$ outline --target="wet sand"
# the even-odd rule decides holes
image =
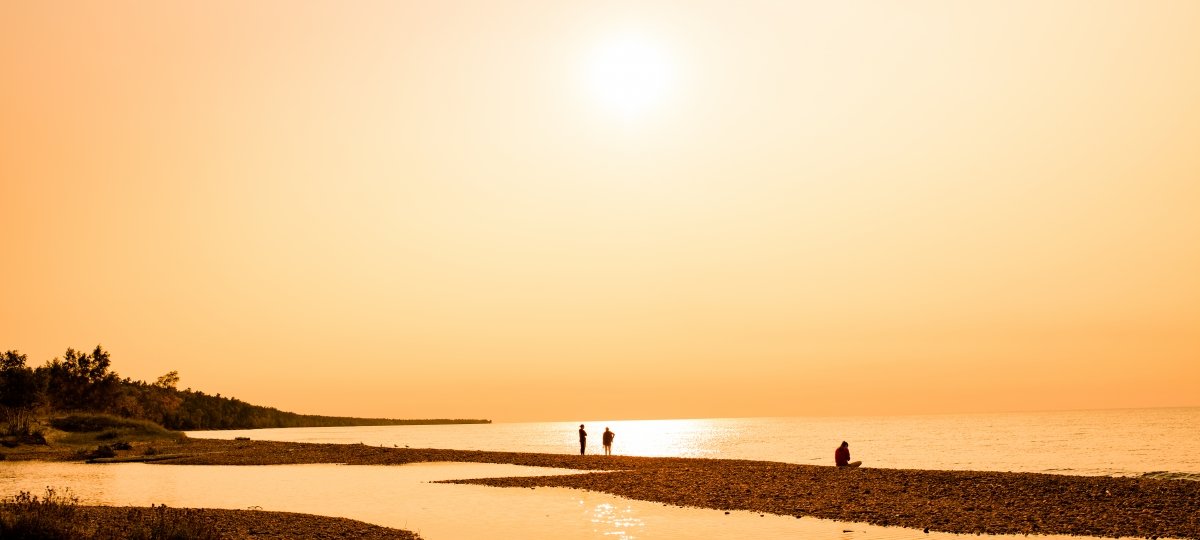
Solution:
[[[596,471],[580,475],[483,479],[449,481],[503,487],[565,487],[591,490],[639,500],[682,506],[812,517],[958,533],[1019,534],[1059,534],[1101,536],[1200,538],[1200,481],[1070,476],[1050,474],[860,468],[841,470],[831,467],[739,460],[589,456],[431,449],[386,448],[369,446],[251,441],[190,440],[158,449],[181,458],[155,462],[160,464],[249,465],[322,463],[382,465],[440,461],[496,463]]]

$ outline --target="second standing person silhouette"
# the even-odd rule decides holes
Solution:
[[[602,436],[602,442],[605,455],[611,455],[611,448],[615,433],[611,431],[606,427],[604,432]]]

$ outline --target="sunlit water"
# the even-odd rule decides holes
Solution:
[[[674,507],[565,488],[520,489],[430,483],[442,479],[574,473],[564,470],[492,464],[416,464],[390,467],[327,465],[234,467],[133,464],[98,465],[0,462],[0,495],[25,490],[40,492],[47,486],[70,488],[86,502],[119,505],[165,504],[178,507],[255,508],[345,517],[419,532],[425,539],[515,538],[534,539],[577,538],[668,539],[681,538],[807,538],[815,540],[965,540],[974,535],[925,534],[918,530],[747,513]],[[876,467],[1029,471],[1102,475],[1137,475],[1154,471],[1171,471],[1171,475],[1200,477],[1200,408],[1073,412],[864,418],[766,418],[657,421],[584,421],[590,434],[589,452],[598,452],[600,435],[606,425],[618,434],[614,447],[617,454],[738,458],[829,465],[834,445],[849,440],[854,458]],[[369,444],[373,445],[568,453],[577,453],[576,422],[473,425],[411,426],[197,432],[191,436]]]
[[[844,440],[849,442],[853,458],[871,467],[1039,472],[1072,474],[1132,476],[1164,471],[1180,476],[1200,475],[1200,407],[1092,411],[887,417],[814,418],[761,418],[627,421],[583,420],[576,422],[505,423],[469,425],[310,428],[193,432],[190,437],[227,438],[242,436],[265,440],[363,444],[388,446],[558,453],[578,453],[577,424],[584,423],[589,434],[589,453],[600,453],[600,436],[606,426],[617,434],[613,448],[616,455],[675,456],[748,459],[824,465],[832,464],[833,449]]]

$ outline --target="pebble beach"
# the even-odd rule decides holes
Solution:
[[[419,536],[412,532],[378,526],[349,519],[284,512],[252,510],[198,509],[172,509],[166,511],[185,515],[190,519],[202,523],[217,531],[222,540],[329,540],[350,538],[360,540],[420,540]],[[76,511],[97,529],[121,530],[129,520],[131,513],[138,514],[146,509],[98,506],[84,506]]]
[[[602,456],[373,447],[364,445],[294,443],[260,441],[186,440],[157,450],[174,458],[154,462],[163,465],[261,465],[323,463],[342,463],[352,465],[395,465],[425,462],[478,462],[575,469],[588,472],[579,475],[476,479],[447,481],[513,488],[564,487],[603,492],[627,498],[679,506],[731,511],[738,510],[957,533],[994,534],[1051,534],[1124,537],[1200,539],[1200,481],[1022,473],[861,468],[857,469],[743,460]]]

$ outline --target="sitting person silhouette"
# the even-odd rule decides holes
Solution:
[[[848,442],[843,441],[840,446],[840,447],[835,450],[835,463],[838,468],[855,468],[860,466],[862,462],[860,461],[850,462],[850,453],[848,447]]]

